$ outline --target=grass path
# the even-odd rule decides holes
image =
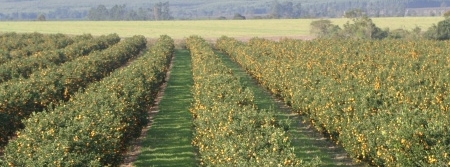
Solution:
[[[191,145],[192,133],[192,117],[189,111],[192,99],[191,90],[193,83],[191,65],[191,58],[187,50],[176,50],[172,68],[168,82],[161,100],[158,106],[159,110],[155,115],[152,120],[151,126],[141,144],[141,152],[134,163],[133,166],[143,166],[147,167],[152,166],[197,166],[197,162],[195,152],[195,148]]]
[[[263,88],[258,85],[256,81],[226,55],[219,53],[217,53],[222,59],[225,64],[232,70],[235,75],[240,77],[241,81],[254,92],[255,99],[254,100],[258,108],[265,109],[273,108],[278,113],[276,113],[278,120],[283,120],[290,119],[291,125],[289,132],[290,137],[292,141],[292,145],[295,149],[295,153],[298,157],[308,161],[315,157],[319,157],[323,164],[320,166],[364,166],[360,164],[356,164],[345,155],[347,155],[343,149],[336,146],[311,128],[306,124],[304,124],[301,117],[296,114],[291,112],[290,108],[283,104],[282,102],[272,98],[271,94]]]

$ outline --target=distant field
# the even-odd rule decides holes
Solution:
[[[58,21],[36,22],[0,22],[0,32],[24,32],[56,33],[71,34],[75,35],[89,33],[93,35],[98,35],[116,33],[123,37],[129,37],[137,34],[144,35],[149,38],[156,38],[163,34],[167,34],[173,38],[178,39],[184,38],[193,35],[199,35],[205,38],[216,38],[225,35],[233,37],[303,37],[311,36],[310,31],[310,22],[316,19],[294,19],[290,20],[210,20],[188,21],[102,21],[98,22],[88,21]],[[376,25],[382,28],[387,28],[394,29],[401,28],[409,30],[417,26],[425,30],[432,25],[444,19],[443,17],[399,17],[397,18],[372,18]],[[339,18],[337,19],[330,19],[335,24],[344,25],[349,19]]]

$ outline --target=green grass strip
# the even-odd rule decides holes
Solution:
[[[187,50],[176,50],[173,65],[168,83],[161,101],[159,104],[159,111],[152,120],[152,124],[145,138],[142,142],[142,146],[141,153],[134,164],[136,166],[143,166],[147,167],[152,166],[197,166],[197,162],[195,154],[195,149],[191,143],[193,134],[192,133],[192,116],[189,110],[192,101],[191,88],[193,84],[191,64],[191,57]]]
[[[258,85],[256,81],[242,69],[239,65],[234,62],[227,56],[221,53],[216,53],[221,57],[223,62],[228,68],[232,69],[233,75],[240,77],[240,79],[245,85],[248,88],[254,93],[254,102],[259,109],[267,109],[271,108],[277,112],[276,116],[278,120],[285,120],[290,119],[290,124],[289,135],[291,139],[291,144],[295,149],[295,153],[297,157],[302,159],[306,161],[311,161],[314,157],[319,157],[322,162],[321,166],[347,166],[346,162],[340,162],[336,159],[333,159],[332,155],[336,153],[337,150],[331,150],[327,147],[330,147],[330,143],[325,141],[317,140],[323,136],[313,136],[315,135],[313,131],[304,126],[300,126],[302,118],[295,113],[291,113],[289,108],[284,108],[276,102],[266,90]]]

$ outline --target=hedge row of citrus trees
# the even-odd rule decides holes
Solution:
[[[193,143],[198,149],[202,166],[310,166],[295,157],[293,150],[290,146],[290,140],[286,133],[288,129],[288,125],[277,122],[271,110],[265,110],[257,109],[253,102],[253,94],[249,89],[245,88],[236,76],[223,64],[218,56],[214,52],[209,44],[203,38],[196,36],[191,36],[186,41],[186,45],[192,56],[193,75],[194,79],[193,93],[194,101],[190,110],[193,113],[195,129]]]
[[[34,114],[24,122],[26,128],[18,133],[17,139],[10,142],[5,149],[5,161],[3,165],[10,166],[118,166],[123,158],[123,153],[127,148],[132,140],[140,134],[142,128],[147,122],[147,109],[152,103],[164,78],[174,50],[173,40],[167,36],[161,36],[157,42],[147,53],[133,61],[130,65],[115,71],[108,77],[89,86],[84,93],[78,92],[68,101],[46,111]],[[140,44],[145,41],[143,37],[135,37],[122,44],[133,46],[132,48],[119,48],[113,50],[117,52],[127,52],[134,54],[138,49],[133,45],[134,41]],[[105,68],[105,65],[90,65],[99,68]]]
[[[20,49],[31,45],[36,45],[42,42],[41,40],[43,35],[38,33],[20,34],[13,32],[9,33],[4,33],[0,34],[0,41],[2,45],[0,47],[1,50],[7,52],[14,50]]]
[[[300,113],[308,115],[315,127],[328,135],[342,145],[351,156],[375,166],[450,166],[450,136],[449,132],[450,80],[450,63],[448,46],[450,42],[442,42],[422,40],[416,41],[388,40],[376,41],[354,40],[317,40],[311,41],[285,40],[277,42],[254,38],[247,43],[242,43],[231,38],[223,37],[217,41],[216,46],[228,54],[259,81],[263,85],[273,92]]]
[[[74,38],[68,37],[67,35],[59,34],[52,34],[46,35],[38,33],[24,34],[10,33],[0,34],[0,64],[4,63],[11,60],[26,57],[38,52],[48,50],[53,50],[63,48],[71,44],[81,37],[83,37],[86,35],[81,35]]]
[[[89,35],[80,36],[77,42],[62,49],[49,50],[37,53],[33,55],[26,57],[14,59],[5,63],[0,65],[0,83],[15,78],[23,77],[28,78],[34,71],[50,67],[59,65],[65,62],[70,61],[78,57],[86,55],[93,51],[100,50],[104,49],[119,42],[121,38],[116,34],[110,34],[112,35],[97,37],[99,38],[93,38]]]
[[[8,141],[9,137],[13,136],[16,130],[23,127],[21,121],[32,113],[40,111],[52,104],[57,104],[62,100],[69,100],[71,95],[76,92],[85,87],[90,83],[97,81],[106,76],[115,69],[123,65],[129,60],[137,56],[142,50],[146,48],[146,39],[142,36],[137,36],[125,40],[100,52],[94,52],[88,55],[60,65],[34,72],[28,79],[22,79],[12,80],[0,84],[0,145],[4,144]],[[91,42],[87,40],[86,47],[90,46]]]
[[[67,36],[60,34],[56,34],[46,35],[38,33],[19,33],[11,32],[9,33],[4,33],[0,34],[0,41],[2,44],[0,47],[1,50],[6,51],[18,50],[24,48],[31,46],[35,46],[38,45],[51,38],[67,37]]]

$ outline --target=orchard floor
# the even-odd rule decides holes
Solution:
[[[197,153],[195,149],[191,144],[192,134],[193,136],[192,117],[188,109],[192,101],[191,88],[193,84],[191,66],[191,59],[188,51],[183,49],[176,50],[167,82],[159,95],[158,100],[153,108],[149,110],[151,122],[142,135],[131,149],[123,166],[199,166]],[[237,64],[231,61],[228,56],[218,53],[224,62],[255,94],[255,102],[258,108],[273,109],[276,113],[278,119],[283,120],[290,119],[291,127],[289,133],[296,155],[303,160],[309,161],[317,157],[322,161],[322,166],[367,166],[356,162],[349,158],[343,149],[327,139],[310,127],[305,119],[292,112],[290,108],[281,101],[273,97],[268,91],[263,88]]]

